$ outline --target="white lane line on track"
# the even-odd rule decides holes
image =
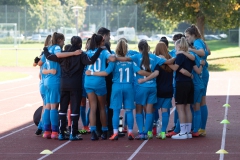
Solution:
[[[24,78],[22,78],[11,80],[0,82],[0,85],[9,83],[21,81],[29,79],[33,78],[32,77],[32,75],[29,76]]]
[[[144,140],[143,142],[135,151],[128,159],[128,160],[132,160],[136,155],[137,153],[138,155],[138,153],[144,146],[148,141],[149,140]],[[176,107],[175,107],[171,110],[170,115],[175,111]]]
[[[29,92],[25,94],[21,94],[17,96],[9,97],[10,98],[0,99],[0,101],[2,101],[12,99],[18,97],[19,97],[30,94],[37,92],[40,92],[38,91],[32,91],[34,92]]]
[[[9,136],[16,133],[21,131],[34,125],[36,124],[32,124],[30,125],[15,131],[4,136],[0,137],[0,140]]]
[[[6,89],[2,90],[0,90],[0,92],[11,90],[24,87],[38,84],[39,83],[31,83],[33,84],[24,85],[16,87]]]
[[[64,143],[53,150],[52,151],[53,153],[60,149],[72,141],[68,141]],[[47,154],[49,155],[45,155],[39,158],[38,160],[41,160],[51,155],[52,154]]]
[[[224,150],[225,149],[225,145],[226,133],[227,124],[224,124],[223,126],[222,139],[221,146],[221,150]],[[228,88],[226,100],[226,104],[229,104],[229,97],[230,91],[231,79],[229,79],[228,84]],[[228,115],[228,107],[225,107],[225,112],[224,119],[227,119]],[[222,152],[220,155],[220,160],[223,160],[224,159],[224,155]]]
[[[0,116],[8,114],[19,110],[24,108],[31,107],[36,104],[41,103],[43,102],[41,101],[31,104],[27,104],[22,107],[16,109],[8,112],[3,112],[5,113],[0,114]]]

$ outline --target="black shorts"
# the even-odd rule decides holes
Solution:
[[[175,104],[193,104],[194,100],[194,86],[192,81],[188,81],[178,82],[177,80],[176,85],[176,89],[175,100]]]

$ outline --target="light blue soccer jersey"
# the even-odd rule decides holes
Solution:
[[[206,61],[206,64],[203,66],[207,68],[208,66],[208,64],[206,60],[207,60],[207,55],[208,57],[209,53],[204,42],[202,42],[204,41],[200,39],[196,39],[193,44],[194,46],[197,50],[202,49],[204,50],[205,54],[203,57],[200,58]]]
[[[199,90],[204,88],[204,85],[201,77],[203,76],[201,75],[202,73],[201,74],[197,74],[194,70],[193,68],[192,73],[194,77],[193,76],[194,90]],[[200,60],[201,60],[199,56],[195,53],[190,51],[190,54],[194,56],[195,56],[195,62],[197,67],[200,67]]]
[[[141,70],[135,63],[131,61],[127,62],[123,62],[118,61],[114,62],[110,62],[106,70],[105,70],[108,74],[112,72],[113,72],[113,83],[133,83],[134,75],[134,73],[139,71],[140,70]]]
[[[150,68],[153,73],[156,66],[157,65],[161,65],[165,63],[166,61],[166,59],[160,57],[156,57],[158,56],[152,54],[148,54],[149,56],[150,64]],[[141,68],[142,56],[142,54],[136,54],[132,56],[130,56],[131,60],[137,64],[137,66]],[[141,84],[136,84],[143,87],[156,87],[156,78],[153,79],[148,81]],[[143,78],[145,77],[138,74],[137,75],[137,79]],[[142,66],[142,69],[144,69],[144,66]]]
[[[55,75],[51,74],[48,74],[46,75],[44,83],[47,83],[44,85],[54,84],[59,83],[60,84],[61,71],[60,64],[57,62],[51,61],[47,59],[46,60],[46,68],[47,70],[54,69],[56,70],[56,74]],[[55,54],[61,52],[61,49],[59,45],[55,45],[48,47],[48,50],[51,54]]]
[[[94,72],[98,72],[105,71],[106,67],[106,64],[107,60],[111,54],[106,50],[102,50],[102,51],[99,56],[95,63],[91,65],[88,65],[86,66],[87,70],[93,71]],[[105,77],[97,76],[91,76],[85,75],[85,82],[84,87],[87,88],[101,88],[106,87]],[[97,51],[97,47],[95,50],[88,50],[87,53],[89,57],[92,57],[95,53]]]
[[[169,54],[172,58],[175,58],[176,56],[176,50],[174,49],[170,51]]]
[[[46,65],[45,61],[46,63],[46,59],[44,53],[41,58],[42,63],[43,63],[41,67],[40,68],[40,75],[41,77],[40,84],[42,84],[46,76],[46,75],[42,73],[42,71],[44,67],[44,65]],[[45,68],[46,68],[46,67],[45,66]]]
[[[128,50],[127,54],[125,55],[129,57],[134,55],[137,54],[141,54],[139,52],[132,50]]]
[[[204,50],[205,54],[205,56],[201,57],[202,60],[206,60],[204,61],[206,62],[204,66],[203,65],[202,76],[203,82],[205,86],[206,89],[207,87],[207,86],[209,78],[208,65],[207,61],[207,57],[209,54],[206,48],[206,46],[204,42],[202,42],[204,41],[200,39],[196,39],[194,42],[194,46],[197,50],[202,49]]]

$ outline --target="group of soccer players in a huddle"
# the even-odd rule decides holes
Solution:
[[[206,126],[208,115],[208,109],[206,103],[206,94],[209,77],[207,58],[210,54],[210,50],[204,41],[197,27],[194,25],[186,29],[184,34],[177,34],[173,36],[175,49],[169,51],[167,37],[162,37],[151,53],[147,40],[140,40],[138,44],[138,51],[128,50],[128,41],[124,38],[119,39],[116,47],[113,52],[110,48],[110,30],[103,27],[98,30],[97,34],[93,34],[91,38],[88,39],[85,47],[86,51],[82,51],[82,39],[78,36],[71,37],[71,44],[65,46],[63,51],[65,38],[63,34],[55,32],[47,37],[42,54],[34,59],[34,65],[40,65],[40,91],[43,101],[43,107],[41,119],[38,125],[37,135],[42,135],[43,138],[75,141],[82,140],[82,134],[89,132],[91,135],[91,140],[105,139],[116,140],[122,135],[119,132],[119,117],[123,108],[124,110],[124,130],[127,134],[128,140],[144,140],[153,138],[153,129],[159,118],[159,109],[161,109],[161,130],[158,131],[156,137],[160,139],[165,139],[170,136],[173,139],[186,139],[206,135]],[[170,114],[170,110],[173,106],[177,106],[174,115],[174,127],[167,132]],[[138,128],[138,135],[133,134],[134,119]],[[81,117],[83,129],[79,130],[78,125],[79,117]],[[86,99],[88,99],[89,105],[88,111],[86,111]]]

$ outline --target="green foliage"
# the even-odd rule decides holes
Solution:
[[[177,22],[183,21],[185,20],[191,23],[197,23],[199,18],[203,18],[203,25],[206,24],[213,29],[224,29],[233,28],[240,25],[240,9],[239,0],[203,0],[205,1],[199,0],[170,0],[172,1],[166,0],[136,0],[136,2],[144,5],[148,12],[154,12],[156,16],[157,16],[161,19],[169,20]],[[202,27],[204,26],[199,26]]]

